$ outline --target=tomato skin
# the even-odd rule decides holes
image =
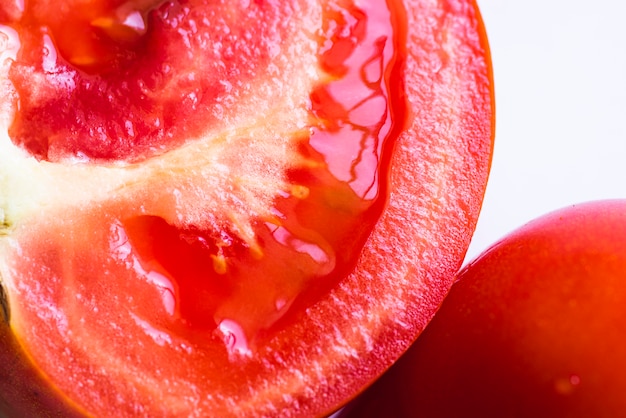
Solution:
[[[560,210],[537,219],[504,238],[463,269],[434,319],[404,357],[349,410],[341,416],[380,417],[615,417],[626,412],[626,400],[623,395],[626,385],[626,239],[626,199],[587,203]]]
[[[21,417],[42,417],[77,418],[85,416],[85,412],[58,392],[43,375],[30,364],[30,360],[19,346],[19,342],[4,324],[0,324],[0,362],[2,366],[0,384],[0,417],[4,418]]]

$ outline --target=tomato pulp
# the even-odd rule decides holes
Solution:
[[[493,100],[487,46],[474,3],[316,1],[216,3],[197,1],[92,1],[93,8],[63,7],[51,15],[47,1],[1,7],[3,121],[6,132],[0,145],[2,231],[0,271],[8,320],[4,351],[13,364],[4,381],[43,388],[35,403],[7,389],[6,403],[15,411],[57,408],[101,416],[115,410],[116,416],[313,415],[334,409],[382,372],[421,330],[448,288],[469,241],[481,203],[491,155]]]

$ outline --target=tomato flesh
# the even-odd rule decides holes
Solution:
[[[241,238],[236,226],[224,227],[190,225],[180,228],[157,216],[139,214],[121,219],[122,228],[146,270],[163,276],[170,300],[166,309],[176,324],[204,331],[222,327],[225,321],[239,330],[239,351],[249,352],[248,342],[280,320],[289,322],[288,311],[298,312],[319,298],[352,269],[363,245],[384,206],[388,154],[405,120],[400,84],[389,79],[400,64],[388,9],[378,4],[369,15],[349,2],[345,8],[327,9],[319,41],[320,65],[331,81],[319,84],[312,94],[310,112],[316,122],[303,135],[294,137],[300,153],[308,166],[288,168],[287,179],[294,187],[276,194],[271,218],[254,220],[252,235]],[[132,44],[133,55],[114,51],[113,74],[101,63],[88,68],[98,72],[97,77],[84,73],[83,58],[70,58],[68,53],[83,53],[81,48],[64,42],[89,40],[98,43],[90,53],[100,56],[96,47],[108,48],[109,38],[80,35],[77,25],[95,31],[102,29],[92,21],[130,4],[103,3],[94,8],[67,8],[69,14],[62,20],[45,7],[47,3],[31,3],[17,26],[23,42],[21,52],[13,66],[12,80],[16,85],[21,106],[9,134],[38,158],[58,160],[51,156],[78,155],[84,160],[136,159],[144,147],[133,139],[137,138],[152,149],[179,143],[175,137],[194,129],[184,115],[192,115],[206,127],[206,110],[222,101],[220,92],[237,63],[237,73],[268,65],[272,48],[279,48],[275,40],[267,40],[272,29],[268,24],[260,26],[261,33],[244,47],[261,51],[232,62],[221,57],[222,72],[212,66],[190,74],[201,78],[191,86],[207,99],[188,109],[186,100],[146,99],[146,94],[119,90],[124,86],[144,84],[175,58],[154,57],[151,43],[173,38],[172,47],[184,42],[180,27],[234,10],[229,7],[167,2],[155,10],[150,2],[140,5],[151,23],[143,44]],[[58,97],[34,104],[27,98],[40,88],[21,75],[30,58],[34,70],[57,78],[62,72],[75,83],[57,88]],[[153,108],[176,107],[175,111],[163,112],[174,120],[155,130],[137,129],[155,116]],[[285,13],[265,4],[249,6],[265,18],[270,12],[283,19]],[[242,47],[233,36],[211,40],[239,52]],[[59,51],[61,59],[46,63],[45,48]],[[194,35],[201,39],[216,30],[209,24]],[[92,134],[101,127],[107,134],[107,143]],[[123,117],[127,135],[121,132],[119,117]],[[198,47],[200,53],[206,53],[206,47]],[[50,33],[36,38],[34,33]],[[160,82],[170,82],[171,74]],[[120,93],[111,100],[110,92]],[[159,92],[160,84],[150,88]],[[45,78],[47,86],[55,84]]]

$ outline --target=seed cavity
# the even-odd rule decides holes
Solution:
[[[310,192],[309,188],[305,186],[301,185],[293,185],[291,188],[291,195],[299,199],[303,199],[307,198]]]
[[[218,254],[216,255],[211,255],[211,256],[213,263],[213,268],[216,273],[222,275],[227,273],[228,267],[227,269],[227,264],[226,257],[222,254]]]

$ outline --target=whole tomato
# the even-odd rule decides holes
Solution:
[[[458,279],[433,320],[405,356],[379,381],[361,396],[358,402],[346,409],[341,416],[378,417],[617,417],[626,415],[626,276],[626,199],[581,204],[554,212],[527,224],[498,242],[460,272]]]

